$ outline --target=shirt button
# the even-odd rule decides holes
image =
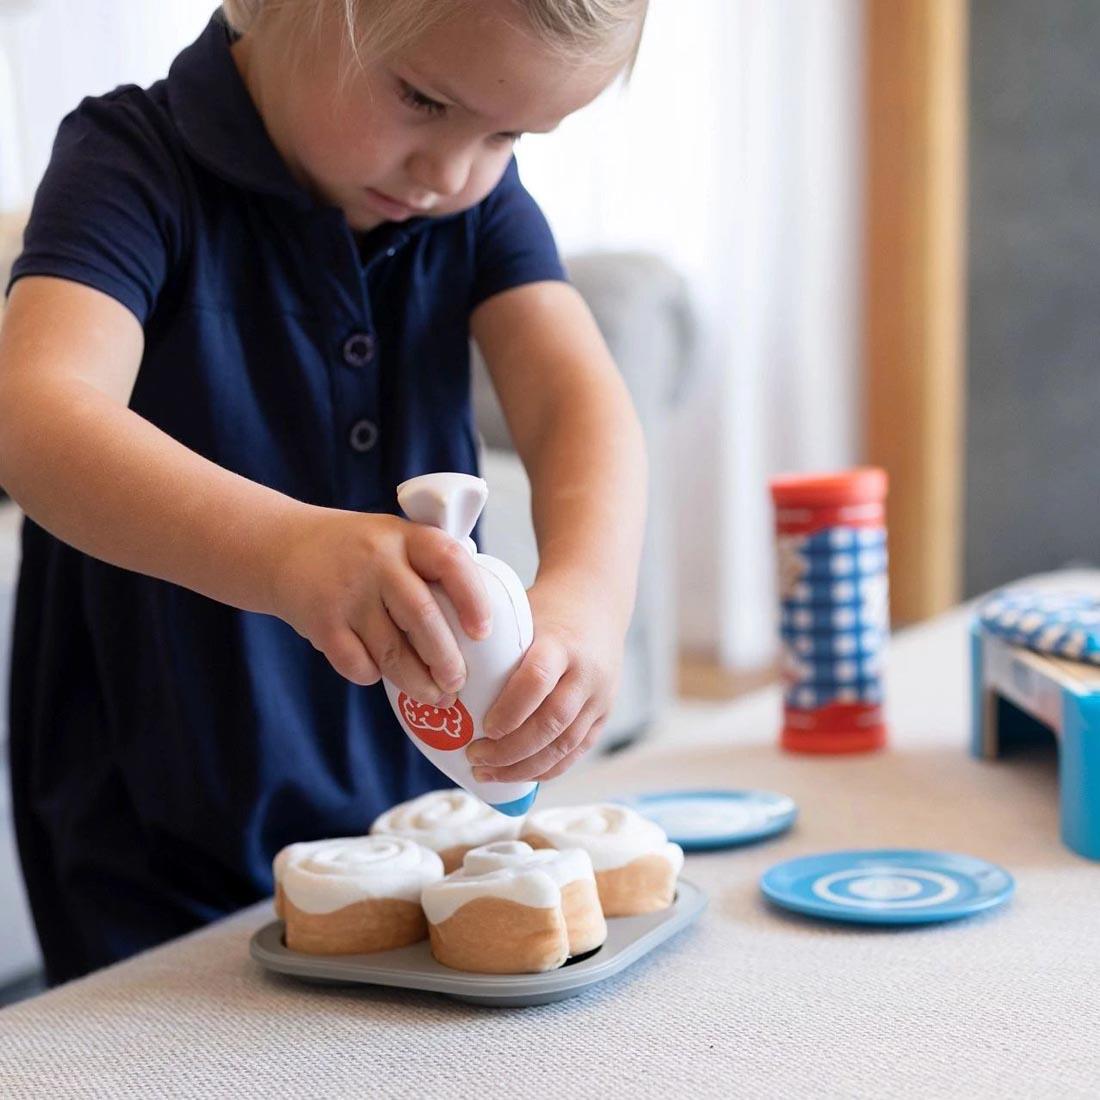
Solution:
[[[343,347],[343,356],[345,361],[350,367],[365,367],[373,358],[375,353],[375,339],[368,333],[354,333],[345,340]]]
[[[365,453],[371,450],[376,444],[379,432],[377,426],[368,419],[363,419],[356,422],[351,429],[349,440],[352,449],[359,453]]]

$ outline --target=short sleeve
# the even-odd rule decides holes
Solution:
[[[53,276],[81,283],[106,293],[131,310],[143,325],[147,320],[180,252],[183,190],[178,164],[167,142],[155,105],[137,88],[123,88],[107,96],[85,99],[60,125],[46,172],[36,193],[24,239],[24,249],[13,266],[7,293],[20,277],[35,275]]]
[[[473,283],[471,309],[495,294],[528,283],[547,280],[564,281],[566,276],[553,235],[542,211],[520,181],[517,164],[513,157],[500,182],[480,205],[476,242],[476,268]]]

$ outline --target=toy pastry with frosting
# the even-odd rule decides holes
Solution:
[[[521,838],[535,848],[582,848],[591,858],[604,915],[608,917],[627,916],[657,911],[668,907],[674,899],[677,878],[684,862],[683,849],[668,840],[661,827],[628,807],[610,803],[544,809],[528,815]]]
[[[440,963],[458,970],[486,973],[530,973],[551,970],[562,965],[569,956],[592,950],[604,942],[607,930],[599,902],[591,861],[582,849],[535,851],[523,841],[502,841],[468,851],[461,869],[426,887],[421,900],[427,917],[432,954]]]
[[[352,845],[363,839],[360,837],[344,837],[314,841],[293,843],[282,848],[274,857],[272,866],[273,870],[274,890],[273,904],[276,916],[285,921],[285,897],[282,881],[286,867],[292,858],[296,860],[311,851],[322,845]]]
[[[285,942],[288,949],[313,954],[350,954],[383,951],[416,943],[428,934],[420,899],[423,887],[442,878],[443,868],[439,855],[404,837],[368,836],[292,844],[275,856],[276,906],[285,923]]]
[[[464,856],[471,849],[500,840],[516,839],[522,825],[522,819],[501,814],[465,790],[457,789],[433,791],[393,807],[378,817],[370,827],[371,834],[404,836],[439,853],[446,874],[460,868]]]

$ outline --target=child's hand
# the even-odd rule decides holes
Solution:
[[[270,583],[274,612],[323,653],[338,672],[358,685],[372,685],[383,675],[419,701],[450,706],[465,682],[466,669],[453,634],[427,582],[438,582],[449,596],[468,635],[481,639],[491,630],[489,601],[471,554],[445,532],[386,514],[369,514],[311,507],[297,518],[275,556]]]
[[[620,627],[599,599],[573,588],[538,582],[528,592],[534,619],[534,641],[487,715],[484,723],[486,738],[475,740],[466,751],[478,781],[517,781],[553,778],[568,769],[594,744],[603,727],[617,688],[622,661],[625,626]]]

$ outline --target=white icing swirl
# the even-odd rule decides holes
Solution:
[[[467,903],[481,897],[494,897],[513,901],[535,908],[551,908],[561,905],[561,892],[569,883],[582,879],[594,880],[592,864],[586,852],[577,848],[561,851],[547,849],[535,850],[522,841],[504,841],[476,848],[466,854],[462,868],[426,888],[421,900],[429,921],[437,926]]]
[[[393,807],[378,817],[370,827],[371,834],[382,834],[408,837],[435,851],[442,851],[454,847],[473,847],[499,840],[514,839],[519,833],[523,819],[501,814],[463,789],[433,791]]]
[[[438,855],[407,838],[384,836],[368,836],[292,844],[278,854],[274,862],[275,880],[281,883],[285,896],[297,908],[310,913],[329,913],[365,899],[387,898],[418,902],[425,885],[443,878],[443,865]]]
[[[611,802],[585,805],[543,809],[534,812],[527,817],[524,833],[540,836],[557,849],[580,847],[588,853],[596,872],[621,868],[641,856],[656,854],[668,860],[677,875],[682,868],[684,859],[682,848],[668,841],[666,833],[660,826],[628,807]]]
[[[281,884],[286,866],[292,859],[296,859],[321,845],[334,844],[351,844],[362,838],[354,837],[345,837],[341,838],[334,838],[317,841],[297,842],[286,846],[277,853],[273,860],[273,877],[276,885]]]

